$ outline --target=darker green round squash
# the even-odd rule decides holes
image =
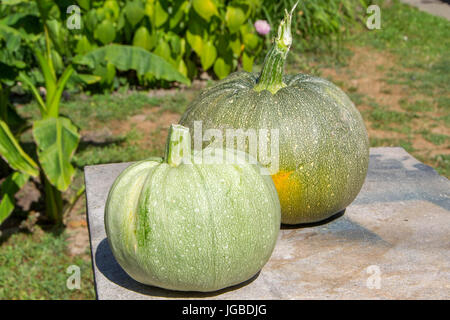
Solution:
[[[261,73],[236,72],[211,87],[204,90],[192,103],[181,119],[180,123],[194,130],[194,122],[200,121],[203,133],[209,129],[220,129],[225,134],[226,129],[279,129],[279,169],[271,173],[280,200],[282,213],[282,223],[291,224],[316,222],[327,218],[347,207],[355,198],[361,189],[367,173],[369,158],[369,144],[367,132],[362,117],[348,96],[339,88],[325,79],[303,74],[283,76],[284,62],[292,41],[290,27],[291,14],[286,12],[285,19],[281,22],[277,37],[265,60]],[[264,165],[269,165],[256,154],[252,154]],[[247,143],[243,151],[252,153]]]

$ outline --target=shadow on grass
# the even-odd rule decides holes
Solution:
[[[108,138],[107,140],[103,141],[84,140],[83,138],[81,139],[77,148],[78,153],[83,151],[90,147],[106,147],[111,145],[118,144],[122,143],[126,141],[126,137],[114,137],[112,138]]]

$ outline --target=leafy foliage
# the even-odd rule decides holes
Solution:
[[[79,58],[76,62],[80,64],[84,64],[93,67],[104,62],[114,65],[117,69],[125,71],[131,69],[136,70],[139,75],[151,74],[160,79],[171,81],[178,81],[182,83],[188,84],[190,83],[189,79],[171,67],[169,63],[164,59],[141,48],[134,48],[130,46],[111,44],[94,50]]]
[[[44,53],[40,52],[39,48],[34,48],[34,55],[39,64],[40,69],[45,85],[46,97],[42,98],[40,92],[33,83],[32,79],[21,70],[15,70],[11,64],[6,66],[13,69],[14,76],[23,81],[35,97],[40,113],[41,118],[33,122],[33,134],[37,149],[36,153],[31,156],[26,153],[20,145],[21,131],[15,133],[10,129],[14,124],[13,117],[7,116],[11,107],[8,100],[8,79],[2,79],[6,89],[0,86],[0,144],[0,155],[9,165],[14,172],[3,182],[0,206],[0,224],[9,216],[14,207],[14,195],[25,183],[30,175],[36,177],[40,175],[43,179],[45,194],[46,214],[56,224],[62,224],[63,204],[61,192],[67,189],[74,175],[75,171],[70,162],[79,141],[78,129],[70,120],[59,116],[59,109],[62,93],[74,71],[71,65],[64,69],[58,67],[58,52],[53,49],[57,46],[58,37],[52,40],[58,33],[54,23],[53,16],[56,12],[52,1],[28,2],[17,0],[14,3],[36,4],[42,20],[44,39]],[[38,164],[32,159],[37,158]]]
[[[161,0],[102,0],[80,0],[76,2],[81,8],[79,14],[81,29],[67,29],[67,23],[73,20],[78,12],[66,13],[68,6],[74,4],[69,1],[40,0],[36,1],[16,0],[18,1],[3,1],[0,5],[0,46],[7,49],[0,54],[0,70],[6,69],[2,76],[7,75],[9,80],[13,81],[19,71],[24,70],[33,83],[39,82],[41,78],[32,74],[37,61],[33,58],[33,47],[43,47],[48,37],[52,43],[51,50],[52,63],[56,73],[61,73],[65,66],[75,58],[82,61],[84,55],[99,50],[108,45],[127,45],[122,48],[112,47],[120,51],[120,59],[106,61],[94,60],[94,64],[76,66],[75,75],[72,79],[72,83],[85,85],[97,82],[102,89],[111,89],[118,85],[117,77],[122,75],[138,84],[154,84],[160,81],[177,81],[188,84],[201,70],[206,71],[219,78],[225,77],[241,63],[246,70],[251,70],[254,57],[258,55],[263,45],[263,38],[257,36],[252,22],[258,17],[261,0],[244,0],[222,1],[216,0],[200,1],[178,0],[173,1]],[[149,65],[158,66],[156,70],[151,68],[142,74],[141,65],[135,62],[136,57],[150,60]],[[78,77],[77,73],[87,71],[97,78]],[[44,23],[48,32],[42,32]],[[111,55],[114,50],[104,49]],[[137,75],[126,71],[135,70]]]
[[[294,42],[298,44],[303,50],[311,50],[323,48],[334,50],[339,49],[340,43],[345,35],[349,31],[349,27],[353,25],[357,18],[362,18],[365,14],[365,8],[373,1],[369,0],[316,0],[314,1],[300,1],[293,17],[293,25],[292,29],[296,31],[297,37]],[[283,16],[284,8],[291,8],[298,0],[284,0],[278,1],[264,0],[262,9],[266,18],[273,27]]]

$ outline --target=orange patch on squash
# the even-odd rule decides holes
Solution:
[[[272,178],[276,188],[278,191],[282,190],[287,187],[288,187],[290,183],[289,178],[292,174],[295,171],[280,171],[280,172],[274,175],[272,175]]]
[[[300,193],[300,185],[298,179],[292,175],[295,171],[281,171],[273,176],[272,174],[272,179],[277,190],[280,202],[283,207],[290,207],[293,203],[293,199],[294,201],[293,195]]]

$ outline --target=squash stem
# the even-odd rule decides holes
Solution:
[[[168,138],[167,138],[164,161],[173,167],[177,167],[183,160],[190,156],[191,152],[191,139],[189,131],[189,128],[182,126],[183,125],[172,124],[169,129]]]
[[[264,61],[262,70],[259,77],[258,82],[254,88],[257,91],[267,90],[274,94],[280,89],[286,86],[283,82],[284,65],[289,50],[292,43],[291,26],[292,15],[298,3],[298,1],[292,8],[290,14],[285,8],[285,17],[281,22],[278,29],[278,36],[274,41],[273,45],[267,54]]]

